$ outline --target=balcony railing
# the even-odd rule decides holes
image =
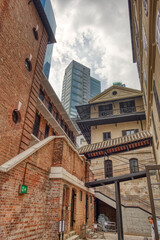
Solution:
[[[99,111],[99,117],[104,117],[109,115],[113,115],[113,110],[106,110],[104,111]]]
[[[131,113],[136,112],[136,107],[135,106],[133,107],[120,108],[120,112],[121,114],[126,113]]]
[[[144,112],[144,106],[143,105],[139,106],[129,107],[116,109],[100,111],[95,111],[91,113],[87,112],[83,113],[83,115],[82,119],[92,119],[103,118],[101,119],[106,118],[110,118],[112,116],[119,116],[138,113]],[[82,117],[78,118],[81,119],[81,118]]]

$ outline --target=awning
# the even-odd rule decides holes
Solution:
[[[152,135],[150,131],[143,131],[130,135],[121,137],[97,143],[87,145],[82,147],[78,149],[79,154],[82,155],[83,153],[87,159],[91,159],[95,158],[102,157],[106,154],[107,155],[115,154],[140,148],[146,147],[151,145],[152,143]]]

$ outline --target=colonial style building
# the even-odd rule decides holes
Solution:
[[[146,114],[146,119],[147,129],[151,130],[153,134],[153,137],[155,156],[157,164],[160,164],[160,149],[159,145],[160,137],[160,90],[160,76],[159,72],[160,58],[160,2],[153,0],[154,1],[148,0],[129,0],[129,12],[130,22],[131,36],[133,55],[133,62],[136,62],[142,91],[144,96],[144,103]]]
[[[40,0],[26,1],[8,1],[2,0],[0,4],[0,35],[1,39],[0,44],[1,51],[0,62],[0,132],[0,138],[1,142],[0,153],[0,186],[0,239],[4,240],[9,239],[44,239],[49,240],[58,239],[58,230],[62,230],[66,234],[73,230],[79,235],[79,226],[86,224],[93,225],[94,205],[93,191],[84,186],[84,182],[92,178],[92,174],[84,157],[80,157],[76,149],[76,141],[77,131],[43,72],[43,67],[47,44],[55,43],[54,28],[51,4],[46,13],[45,8],[45,1]],[[60,229],[59,220],[63,220],[65,225]]]
[[[114,181],[113,179],[112,184],[104,186],[106,184],[99,184],[99,180],[108,179],[110,178],[117,179],[121,176],[127,176],[127,181],[121,183],[121,195],[123,224],[124,232],[129,234],[150,235],[150,227],[146,220],[151,211],[146,178],[135,179],[130,177],[130,174],[139,173],[145,171],[145,165],[155,164],[154,156],[152,150],[150,139],[150,132],[146,131],[146,122],[145,111],[143,103],[143,95],[140,91],[120,86],[112,86],[92,99],[90,101],[88,105],[77,106],[77,110],[80,118],[77,123],[85,138],[89,145],[87,145],[79,149],[79,153],[83,154],[87,153],[86,156],[91,162],[91,168],[94,174],[94,185],[101,186],[96,188],[96,219],[98,214],[103,213],[112,221],[116,221],[116,213]],[[142,149],[141,147],[146,147]]]

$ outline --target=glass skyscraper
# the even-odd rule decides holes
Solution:
[[[90,99],[94,97],[100,93],[101,91],[101,82],[98,80],[92,77],[90,77]]]
[[[51,27],[54,34],[55,35],[56,28],[56,24],[55,17],[54,15],[52,6],[50,0],[40,0],[42,5],[44,9],[44,11],[47,17],[48,22],[49,22]],[[48,43],[45,56],[43,68],[43,71],[47,79],[49,78],[49,75],[51,63],[51,59],[52,55],[53,47],[54,44],[52,44]]]
[[[62,98],[62,103],[66,111],[72,119],[77,117],[77,111],[75,107],[75,106],[80,105],[86,104],[91,98],[95,96],[101,92],[101,82],[91,77],[90,76],[90,69],[87,67],[73,60],[68,66],[65,70],[64,81],[63,79]]]

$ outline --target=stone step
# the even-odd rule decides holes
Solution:
[[[74,235],[76,235],[76,231],[72,231],[66,234],[64,234],[64,240],[65,240],[73,236]]]
[[[69,240],[79,240],[79,235],[74,235],[68,238],[66,239]]]

